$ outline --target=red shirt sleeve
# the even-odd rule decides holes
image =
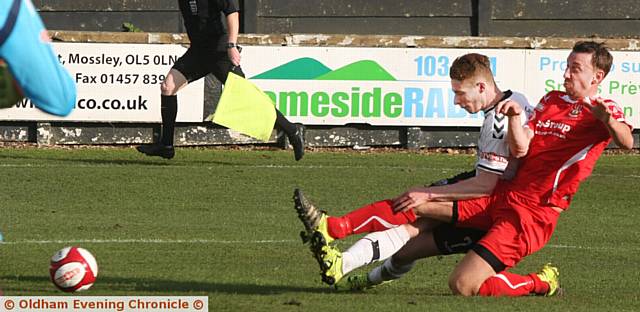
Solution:
[[[546,108],[544,107],[548,104],[548,100],[552,95],[551,91],[544,96],[542,97],[537,105],[533,110],[526,126],[535,132],[536,128],[537,121],[539,120],[539,116],[541,112]]]
[[[615,119],[617,121],[624,123],[628,126],[629,126],[632,131],[633,127],[626,119],[623,111],[620,107],[616,102],[609,100],[604,101],[607,105],[608,109],[612,112],[611,117]]]

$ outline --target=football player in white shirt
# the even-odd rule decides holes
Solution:
[[[309,202],[298,188],[294,193],[295,208],[306,230],[301,233],[304,242],[310,242],[310,248],[321,268],[323,281],[339,289],[356,290],[368,288],[389,280],[396,279],[409,271],[417,259],[432,256],[467,252],[485,234],[482,230],[453,228],[450,211],[456,211],[458,200],[489,196],[499,179],[511,178],[517,164],[507,137],[507,118],[494,112],[495,105],[505,101],[512,101],[520,105],[527,114],[522,114],[522,124],[526,123],[528,114],[534,110],[523,95],[509,90],[501,91],[496,84],[492,74],[489,58],[484,55],[473,53],[461,56],[454,61],[450,70],[451,85],[455,96],[454,103],[470,113],[484,112],[484,121],[480,131],[475,170],[463,173],[449,179],[439,181],[430,185],[413,188],[396,198],[376,202],[357,209],[341,217],[329,216]],[[330,244],[335,240],[360,233],[369,233],[343,253]],[[344,275],[356,268],[386,258],[385,263],[368,274],[352,275],[338,283]],[[442,211],[442,218],[420,218],[421,211],[428,211],[433,216],[433,211]],[[417,238],[408,240],[419,234]]]

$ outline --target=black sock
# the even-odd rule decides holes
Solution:
[[[276,109],[277,119],[276,117],[275,128],[283,131],[289,136],[294,135],[296,130],[296,126],[288,120],[286,118],[280,111]]]
[[[162,130],[161,143],[166,146],[173,146],[174,133],[177,111],[177,95],[169,96],[161,95],[161,108],[162,126]]]

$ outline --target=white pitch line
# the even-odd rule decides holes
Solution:
[[[213,170],[221,167],[236,168],[251,168],[274,169],[291,169],[295,168],[306,169],[362,169],[371,170],[371,168],[381,169],[402,170],[414,170],[437,171],[447,172],[454,171],[460,171],[460,168],[424,167],[419,166],[415,167],[397,166],[350,166],[328,165],[276,165],[272,164],[264,165],[221,165],[215,166],[189,166],[173,165],[151,166],[148,168],[159,168],[163,169],[170,168],[205,168],[209,170]],[[49,168],[62,167],[85,168],[118,167],[123,167],[128,165],[120,165],[108,164],[98,165],[76,164],[71,165],[67,164],[30,164],[0,164],[0,167],[9,168]],[[597,177],[612,177],[621,178],[640,179],[640,175],[631,174],[627,175],[607,174],[594,173],[590,176]]]
[[[460,171],[460,168],[439,168],[420,166],[411,167],[405,166],[360,166],[338,165],[278,165],[274,164],[258,165],[235,165],[222,164],[214,166],[203,166],[181,165],[172,165],[152,166],[148,168],[157,168],[161,169],[172,168],[193,168],[200,169],[205,168],[210,170],[223,167],[232,168],[252,168],[275,169],[291,169],[295,168],[308,169],[362,169],[371,170],[372,168],[381,169],[429,170],[444,171]],[[0,164],[0,167],[13,168],[49,168],[62,167],[85,168],[116,167],[124,167],[128,165],[118,165],[108,164],[98,165],[76,164],[71,165],[67,164]]]
[[[292,169],[296,168],[305,169],[362,169],[371,170],[372,168],[379,169],[408,170],[443,171],[441,172],[459,171],[463,169],[457,168],[450,168],[417,166],[413,167],[403,166],[360,166],[338,165],[278,165],[274,164],[258,165],[235,165],[221,164],[216,166],[201,166],[179,165],[164,165],[150,168],[205,168],[209,170],[213,170],[221,167],[236,168],[252,168],[275,169]],[[123,167],[127,165],[118,165],[110,164],[98,165],[76,164],[71,165],[67,164],[0,164],[0,167],[13,168],[47,168],[62,167],[85,168],[116,167],[121,166]],[[613,177],[639,179],[640,175],[623,175],[594,173],[590,176]]]
[[[613,250],[640,250],[640,248],[626,247],[615,248],[611,247],[598,247],[582,246],[562,245],[551,244],[545,246],[550,248],[565,249],[574,249],[595,250],[602,251]]]
[[[634,179],[640,178],[640,175],[624,175],[606,174],[601,174],[595,173],[590,176],[594,176],[611,177],[629,178],[636,178]]]
[[[5,245],[22,245],[33,244],[37,245],[50,244],[132,244],[281,244],[300,243],[300,240],[249,240],[245,241],[241,240],[225,240],[203,239],[122,239],[79,239],[75,240],[34,240],[8,241],[0,242],[0,246]],[[560,249],[577,249],[603,251],[618,250],[640,250],[640,248],[620,247],[621,248],[580,246],[566,245],[550,244],[545,247]]]
[[[295,240],[255,240],[251,241],[229,240],[199,239],[176,240],[168,239],[80,239],[76,240],[33,240],[11,241],[6,241],[0,242],[0,245],[4,244],[7,245],[32,244],[71,244],[84,243],[107,244],[188,244],[192,243],[207,244],[278,244],[300,242]]]

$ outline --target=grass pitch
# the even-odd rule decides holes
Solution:
[[[0,170],[2,177],[0,227],[6,242],[0,245],[0,287],[6,295],[65,295],[54,288],[48,277],[48,261],[55,251],[65,246],[76,245],[89,249],[96,257],[100,268],[98,279],[93,288],[81,295],[208,295],[211,311],[412,311],[506,311],[521,310],[570,311],[639,311],[640,215],[640,157],[632,155],[603,156],[590,179],[583,184],[570,209],[561,216],[556,232],[547,247],[524,260],[513,271],[521,273],[536,271],[543,263],[552,262],[559,267],[566,296],[559,298],[463,298],[450,296],[446,278],[461,256],[453,256],[423,260],[402,280],[362,293],[334,293],[320,282],[319,270],[308,249],[300,243],[298,234],[302,227],[295,214],[291,198],[294,187],[301,187],[316,204],[334,214],[341,214],[373,201],[397,195],[409,187],[447,177],[472,167],[475,158],[467,155],[430,155],[402,152],[387,153],[329,152],[308,153],[301,162],[294,162],[291,152],[180,149],[172,161],[148,158],[129,148],[101,149],[5,149],[0,150]],[[354,239],[341,243],[346,248]]]

